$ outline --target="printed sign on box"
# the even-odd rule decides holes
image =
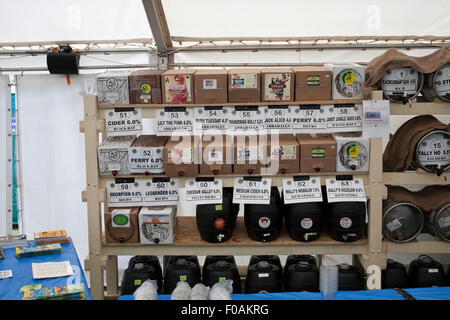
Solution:
[[[105,109],[105,120],[106,130],[107,136],[128,135],[140,135],[142,132],[142,108],[117,108],[113,109]]]
[[[192,179],[186,180],[185,184],[186,196],[186,202],[192,204],[222,204],[222,179],[213,179],[215,178],[207,179],[198,178],[196,179]]]
[[[157,135],[162,136],[170,136],[172,133],[176,132],[181,135],[189,135],[193,130],[193,124],[194,120],[193,115],[193,108],[179,107],[166,107],[162,109],[156,109]]]

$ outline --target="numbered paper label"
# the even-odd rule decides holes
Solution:
[[[363,180],[359,178],[351,180],[346,180],[326,179],[327,198],[329,203],[336,202],[366,202],[366,198]]]
[[[196,107],[194,113],[195,111],[195,129],[204,131],[209,130],[215,130],[226,131],[229,126],[229,117],[231,113],[231,107],[222,107],[220,106],[216,107],[214,106],[210,107],[207,106],[203,107]]]
[[[264,115],[262,109],[258,106],[237,106],[232,109],[231,114],[229,118],[229,126],[230,130],[237,131],[247,131],[251,130],[258,131],[264,129]]]
[[[327,118],[327,131],[330,132],[357,131],[362,131],[362,104],[336,104],[333,106],[324,106],[325,111]]]
[[[133,178],[130,179],[126,178],[119,178],[106,183],[107,197],[108,207],[121,207],[138,206],[143,205],[143,200],[142,182],[134,182]]]
[[[168,107],[161,109],[156,109],[157,135],[162,136],[169,136],[173,133],[176,132],[181,135],[188,134],[193,131],[193,108],[179,107]]]
[[[178,179],[160,178],[162,179],[155,178],[150,180],[145,181],[143,185],[144,200],[145,206],[156,206],[171,205],[175,205],[179,203],[179,183]]]
[[[246,179],[242,177],[237,177],[239,178],[235,178],[234,185],[233,199],[233,203],[254,204],[270,204],[271,179]]]
[[[264,129],[271,129],[288,130],[292,128],[292,108],[286,105],[287,106],[271,106],[271,105],[263,107],[264,113]]]
[[[293,178],[283,179],[283,195],[285,204],[299,203],[310,202],[322,202],[322,194],[320,181],[320,177],[309,177],[306,179],[299,179]]]
[[[186,202],[192,204],[222,204],[222,179],[216,179],[212,181],[197,181],[194,179],[190,180],[186,180],[185,184],[186,196]]]
[[[142,108],[117,108],[115,109],[105,109],[105,120],[106,130],[107,136],[128,135],[138,135],[142,134]]]
[[[293,110],[292,115],[292,128],[297,132],[308,132],[306,133],[323,132],[327,127],[327,117],[324,108],[319,105],[301,105],[299,106],[292,106]]]

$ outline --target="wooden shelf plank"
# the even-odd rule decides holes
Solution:
[[[367,252],[367,240],[365,237],[361,240],[349,243],[339,242],[332,239],[324,232],[318,240],[311,242],[300,242],[292,240],[288,235],[284,227],[281,234],[277,240],[270,242],[258,242],[249,238],[247,234],[243,217],[238,217],[232,237],[229,241],[222,243],[210,243],[202,240],[197,228],[194,216],[179,216],[176,237],[174,244],[166,245],[117,244],[108,244],[103,241],[102,250],[102,255],[134,255],[138,254],[143,255],[177,255],[181,254],[190,255],[236,255],[273,254],[283,255],[294,254],[362,254]]]
[[[383,183],[386,185],[403,185],[407,184],[414,185],[423,185],[427,184],[446,185],[450,184],[450,174],[448,171],[439,176],[432,173],[428,173],[424,171],[410,171],[408,172],[383,172]]]
[[[404,104],[392,103],[390,105],[390,115],[425,115],[430,114],[437,115],[446,114],[450,114],[450,103],[442,102],[412,102],[411,105],[407,104],[403,105]]]
[[[437,238],[434,240],[428,240],[430,241],[420,240],[422,241],[415,240],[405,243],[397,243],[384,239],[383,242],[384,251],[389,254],[398,253],[415,253],[419,254],[424,253],[426,254],[450,253],[450,242],[446,242]]]
[[[343,104],[347,103],[356,104],[362,104],[362,99],[340,99],[338,100],[309,101],[287,101],[279,102],[275,101],[271,102],[246,102],[240,103],[202,104],[195,103],[187,104],[174,103],[170,104],[124,104],[102,105],[98,105],[98,109],[127,108],[162,108],[170,106],[171,107],[177,106],[184,107],[190,107],[213,106],[225,106],[248,105],[258,105],[262,106],[271,105],[294,105],[317,104],[324,105]]]

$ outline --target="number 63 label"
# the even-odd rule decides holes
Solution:
[[[222,179],[211,179],[211,181],[199,180],[194,179],[190,179],[185,181],[186,202],[192,204],[222,204]]]
[[[358,178],[351,180],[339,180],[330,178],[332,179],[326,179],[327,198],[329,203],[336,202],[354,202],[352,201],[361,202],[366,202],[366,198],[363,180]]]

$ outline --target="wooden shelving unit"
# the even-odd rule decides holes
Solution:
[[[337,254],[352,254],[363,267],[371,265],[385,266],[387,253],[450,253],[450,244],[442,241],[414,241],[409,243],[397,244],[382,239],[382,202],[387,196],[386,184],[448,184],[447,173],[439,176],[423,172],[382,173],[382,138],[371,138],[370,163],[370,172],[358,174],[354,176],[363,179],[367,196],[369,216],[367,235],[364,239],[351,243],[343,243],[332,240],[325,232],[317,241],[306,243],[291,240],[285,230],[277,241],[264,243],[252,241],[248,238],[242,218],[238,218],[232,239],[225,243],[213,244],[201,240],[195,224],[195,217],[180,216],[175,243],[171,245],[109,244],[105,243],[102,235],[101,206],[107,207],[105,186],[106,182],[111,181],[114,177],[100,177],[98,171],[97,149],[99,142],[99,135],[105,136],[104,110],[119,107],[141,107],[143,118],[155,118],[155,110],[168,105],[97,105],[96,96],[90,95],[84,97],[84,120],[80,121],[80,131],[85,133],[86,163],[86,188],[82,193],[82,199],[87,202],[89,242],[89,255],[85,261],[85,268],[91,272],[91,292],[94,299],[104,299],[104,271],[106,269],[107,295],[118,295],[117,255],[178,255],[183,254],[188,255],[231,254],[235,255],[274,254],[284,255],[293,254],[314,254],[318,255]],[[450,103],[419,103],[413,102],[411,106],[391,104],[391,115],[438,114],[450,114]],[[282,104],[286,105],[311,104],[331,105],[338,103],[363,103],[357,100],[335,100],[333,101],[314,101],[287,103],[252,103],[256,105],[265,105]],[[217,176],[222,179],[225,187],[233,186],[234,177],[243,175]],[[280,186],[285,175],[272,175],[271,179],[274,186]],[[326,179],[342,173],[318,173],[323,185]],[[382,99],[382,94],[378,91],[373,93],[373,99]],[[137,179],[147,179],[155,176],[133,175]],[[181,188],[188,177],[178,177]],[[186,107],[202,106],[197,104],[179,105]],[[237,104],[224,104],[232,107]]]

